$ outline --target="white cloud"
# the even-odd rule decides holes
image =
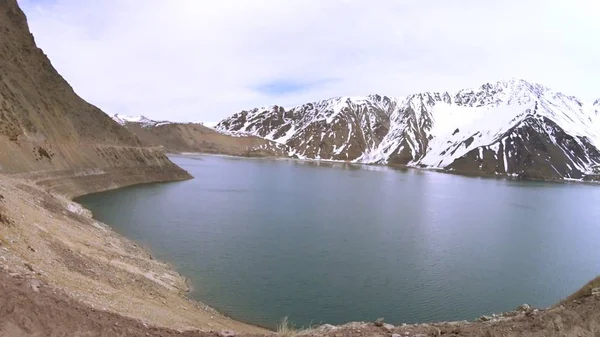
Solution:
[[[218,120],[242,109],[274,104],[291,105],[342,95],[359,95],[372,93],[403,95],[422,91],[453,90],[511,77],[529,79],[589,100],[600,96],[596,83],[600,75],[600,20],[596,19],[600,7],[595,0],[558,1],[554,0],[459,1],[437,0],[422,1],[376,0],[368,2],[360,0],[226,0],[20,0],[38,45],[47,53],[57,69],[73,86],[78,93],[110,114],[117,113],[183,121]],[[299,89],[286,93],[270,93],[274,85]]]

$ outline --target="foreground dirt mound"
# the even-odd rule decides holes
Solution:
[[[5,337],[40,336],[166,336],[209,336],[213,334],[207,333],[188,332],[183,334],[173,330],[162,328],[151,328],[138,321],[107,312],[92,309],[77,302],[43,284],[38,280],[17,275],[10,276],[5,273],[0,273],[0,336]]]
[[[240,323],[223,316],[204,304],[186,298],[187,287],[186,279],[173,270],[168,264],[156,260],[139,245],[116,234],[107,226],[93,219],[89,211],[61,195],[50,193],[27,181],[0,175],[0,273],[2,277],[0,285],[8,290],[0,291],[1,308],[0,325],[6,328],[16,325],[25,332],[33,321],[41,324],[35,329],[50,328],[64,332],[59,336],[71,336],[79,329],[90,324],[99,332],[112,331],[113,324],[106,326],[96,326],[111,317],[117,317],[127,323],[132,319],[152,325],[184,330],[214,330],[231,329],[248,333],[265,331],[259,328]],[[40,289],[34,289],[16,281],[24,278],[37,280]],[[83,324],[77,315],[93,316],[99,319]],[[54,294],[51,299],[38,296]],[[28,290],[15,293],[15,289]],[[91,314],[98,311],[105,314]],[[47,337],[53,334],[40,334]]]

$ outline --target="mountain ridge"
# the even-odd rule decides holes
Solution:
[[[267,139],[251,135],[242,135],[217,131],[201,123],[182,123],[166,121],[156,121],[143,116],[124,116],[116,114],[112,118],[118,123],[122,125],[137,137],[145,147],[163,147],[169,153],[201,153],[218,154],[249,157],[286,157],[290,153],[287,146]]]
[[[100,109],[79,97],[68,82],[59,74],[43,51],[37,46],[28,26],[27,18],[15,0],[0,1],[0,88],[0,168],[0,174],[10,175],[32,179],[47,189],[72,197],[78,195],[144,182],[190,179],[189,174],[172,163],[160,148],[144,148],[137,137],[115,122]]]
[[[288,108],[274,106],[241,111],[219,122],[215,128],[221,131],[251,134],[288,145],[299,158],[337,160],[361,163],[402,165],[457,172],[524,177],[535,179],[582,179],[595,171],[600,162],[598,151],[600,144],[600,115],[596,107],[600,100],[589,102],[552,90],[546,86],[514,78],[495,82],[489,82],[477,87],[450,92],[425,92],[399,97],[372,95],[353,97],[338,97]],[[548,161],[524,166],[520,161],[506,160],[507,167],[481,165],[468,153],[475,149],[495,151],[492,159],[527,155],[532,151],[537,155],[553,153],[547,157]],[[506,137],[509,130],[517,133],[508,138],[512,143],[521,136],[519,132],[541,134],[547,147],[537,148],[527,140],[508,153],[496,143]],[[529,131],[514,127],[529,118],[538,118],[544,126],[534,127],[531,123]],[[566,167],[549,174],[546,168],[558,166]],[[561,143],[557,140],[573,142],[575,147]],[[576,152],[579,159],[564,151]],[[467,166],[463,157],[472,157]]]

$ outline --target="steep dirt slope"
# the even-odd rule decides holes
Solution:
[[[233,329],[246,332],[259,332],[263,330],[227,318],[205,305],[185,298],[187,289],[186,280],[167,264],[156,260],[139,245],[115,233],[106,225],[94,220],[88,210],[60,195],[49,193],[29,182],[0,175],[0,336],[42,336],[89,336],[99,332],[106,336],[127,335],[122,329],[143,328],[143,325],[167,327],[173,329],[199,329],[210,330]],[[28,293],[14,288],[13,281],[18,283],[29,282]],[[20,333],[6,333],[11,329]],[[116,322],[128,327],[115,326]],[[148,333],[153,330],[141,329]],[[83,334],[88,329],[90,334]]]
[[[81,99],[64,79],[59,75],[41,49],[37,48],[28,27],[26,18],[15,0],[2,0],[0,7],[0,173],[8,174],[38,172],[36,179],[53,177],[58,171],[64,186],[67,176],[79,177],[70,184],[76,187],[86,180],[81,177],[92,176],[97,183],[85,189],[85,193],[117,186],[112,178],[118,179],[117,185],[190,178],[188,174],[171,163],[160,149],[140,148],[139,140],[97,108]],[[100,177],[106,182],[105,186],[99,183]]]

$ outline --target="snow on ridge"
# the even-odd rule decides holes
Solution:
[[[128,123],[136,123],[141,125],[144,127],[154,127],[162,125],[171,124],[171,122],[167,121],[158,121],[152,120],[142,115],[138,116],[130,116],[124,115],[116,114],[111,118],[121,125],[124,125]]]
[[[363,135],[382,118],[389,127],[382,140],[364,139],[366,146],[362,154],[353,161],[367,163],[387,163],[392,155],[409,152],[414,158],[408,165],[442,168],[474,149],[489,149],[494,148],[499,159],[498,142],[502,142],[502,148],[505,152],[506,140],[503,135],[527,118],[536,118],[543,123],[544,117],[555,123],[572,137],[584,137],[594,146],[600,149],[600,99],[593,102],[583,102],[576,97],[563,94],[540,84],[513,78],[484,84],[478,87],[459,90],[453,93],[445,92],[425,92],[399,97],[373,95],[349,97],[345,96],[300,105],[290,108],[275,106],[240,112],[218,123],[217,129],[224,131],[236,130],[286,144],[292,139],[302,140],[304,144],[312,140],[312,135],[323,140],[323,136],[340,127],[337,123],[347,123],[346,130],[335,137],[343,137],[344,144],[335,143],[332,155],[338,155],[349,148],[349,138],[355,124],[362,129]],[[503,153],[504,170],[510,169],[508,161],[512,153]],[[303,130],[313,125],[308,134]],[[322,131],[324,122],[327,128]],[[316,156],[322,157],[319,150]]]

